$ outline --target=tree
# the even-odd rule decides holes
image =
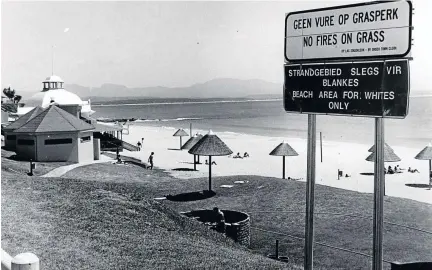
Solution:
[[[22,97],[21,95],[15,95],[13,99],[14,103],[17,104],[21,101]]]
[[[4,88],[3,91],[3,92],[7,98],[8,97],[10,100],[14,100],[13,99],[15,95],[15,90],[14,90],[9,87],[8,88]]]

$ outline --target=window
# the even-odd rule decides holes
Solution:
[[[81,137],[80,140],[81,143],[90,141],[91,139],[91,137],[89,136],[85,136],[87,137]]]
[[[9,140],[15,140],[16,139],[16,135],[7,135],[6,139]]]
[[[34,141],[35,140],[23,139],[18,139],[18,145],[33,145],[35,144]]]
[[[70,138],[67,138],[63,139],[49,139],[45,140],[45,145],[49,145],[66,144],[70,144],[72,143],[72,139]]]

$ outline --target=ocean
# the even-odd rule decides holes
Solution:
[[[207,130],[211,129],[215,132],[231,132],[266,136],[290,138],[294,137],[307,138],[307,115],[285,113],[282,99],[270,99],[268,100],[220,100],[216,101],[206,100],[195,102],[148,102],[140,104],[124,104],[92,105],[92,109],[97,112],[92,117],[99,118],[132,118],[139,119],[133,124],[141,125],[162,126],[188,129],[191,122],[194,129]],[[408,116],[404,119],[385,119],[385,141],[391,145],[421,148],[432,142],[432,96],[410,97]],[[317,120],[317,131],[322,133],[323,140],[352,142],[372,145],[374,141],[374,118],[318,115]]]

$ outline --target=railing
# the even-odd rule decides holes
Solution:
[[[125,141],[121,141],[122,143],[123,148],[130,151],[138,151],[140,150],[139,147],[136,146],[126,142]]]

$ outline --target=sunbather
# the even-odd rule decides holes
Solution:
[[[420,172],[416,169],[411,169],[411,167],[409,167],[408,170],[408,172],[415,173],[417,172],[418,173]]]
[[[234,158],[238,158],[242,159],[243,158],[240,154],[239,151],[236,156],[232,157]]]
[[[205,160],[205,165],[209,165],[208,160]],[[214,162],[213,160],[212,165],[217,165],[215,161]]]

